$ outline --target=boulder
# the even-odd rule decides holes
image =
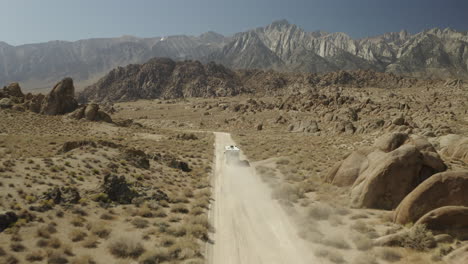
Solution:
[[[449,206],[468,206],[468,177],[468,171],[450,171],[433,175],[422,183],[403,199],[397,208],[394,215],[394,222],[401,224],[413,223],[429,212],[440,207]]]
[[[96,104],[89,104],[85,107],[84,114],[84,118],[85,118],[90,121],[95,121],[97,117],[99,109],[99,106]]]
[[[386,134],[379,138],[374,142],[374,147],[381,150],[381,151],[388,152],[392,151],[396,149],[402,145],[407,141],[409,137],[406,133],[388,133],[390,134]]]
[[[46,191],[43,195],[43,199],[49,200],[53,200],[55,204],[67,203],[71,203],[74,204],[78,203],[81,198],[79,192],[77,188],[69,187],[55,187]]]
[[[9,97],[20,97],[20,98],[24,97],[24,94],[22,92],[20,87],[18,83],[12,83],[7,86],[3,88],[3,95],[5,95]]]
[[[384,209],[390,210],[396,207],[400,202],[418,183],[418,177],[422,167],[423,158],[420,152],[414,146],[408,145],[404,145],[397,149],[382,156],[371,164],[358,178],[352,187],[351,194],[351,200],[354,207],[358,207]]]
[[[96,143],[92,141],[86,140],[81,140],[77,141],[69,141],[64,143],[61,148],[58,152],[60,154],[68,152],[74,149],[79,148],[85,146],[97,147]]]
[[[101,190],[107,195],[109,199],[115,202],[122,204],[127,204],[131,203],[134,198],[138,197],[138,194],[130,188],[124,176],[107,175],[104,177],[104,181],[101,186]]]
[[[4,98],[0,99],[0,109],[7,109],[12,108],[13,105],[13,101],[9,98]]]
[[[149,169],[150,167],[150,163],[148,157],[144,151],[132,148],[130,149],[125,149],[121,155],[121,158],[127,161],[134,166],[138,168]]]
[[[326,181],[340,187],[347,186],[351,186],[362,172],[368,167],[369,163],[367,156],[373,149],[371,148],[363,148],[358,150],[351,153],[346,159],[339,163],[334,166],[334,169],[331,170],[326,177]]]
[[[43,101],[44,101],[45,96],[42,94],[33,95],[29,93],[25,96],[25,101],[23,105],[23,106],[30,111],[36,113],[40,113]]]
[[[316,121],[315,120],[307,119],[305,120],[299,120],[291,124],[290,125],[288,129],[289,131],[293,132],[297,132],[314,133],[320,131],[320,130]]]
[[[446,166],[435,151],[431,144],[423,138],[409,136],[404,133],[392,133],[384,135],[376,140],[372,147],[366,147],[356,150],[348,156],[341,162],[335,165],[326,176],[325,181],[338,186],[352,186],[351,191],[351,200],[354,207],[366,207],[384,209],[394,209],[404,197],[418,185],[432,175],[446,170]]]
[[[464,264],[468,263],[468,244],[465,244],[454,250],[444,257],[443,259],[446,263],[451,264]]]
[[[468,239],[468,207],[464,206],[444,206],[435,209],[422,216],[415,224],[423,224],[429,229],[435,231],[439,231],[450,234],[455,237],[462,240]]]
[[[72,112],[78,107],[78,104],[74,97],[74,89],[73,80],[70,78],[66,78],[61,81],[55,85],[51,92],[45,97],[41,108],[41,113],[47,115],[61,115]]]
[[[450,135],[442,136],[440,139],[440,143],[441,151],[442,155],[468,163],[468,137],[464,137],[459,135],[449,134]]]
[[[0,212],[0,232],[4,230],[9,227],[17,221],[18,221],[18,217],[15,212],[9,211],[7,212]]]
[[[109,123],[113,123],[112,118],[106,113],[102,111],[98,111],[97,116],[96,114],[96,119],[93,121],[101,121]]]

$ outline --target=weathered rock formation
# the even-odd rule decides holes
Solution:
[[[414,135],[409,135],[401,133],[394,133],[385,135],[375,141],[374,146],[362,148],[352,153],[344,160],[333,167],[326,177],[326,181],[339,186],[351,186],[351,199],[353,206],[360,207],[386,209],[394,209],[406,195],[422,182],[436,173],[446,170],[446,166],[430,143],[422,137]]]

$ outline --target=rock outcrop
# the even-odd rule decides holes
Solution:
[[[460,135],[450,134],[440,138],[439,142],[440,142],[441,151],[442,155],[446,156],[452,159],[456,159],[464,162],[468,164],[468,137],[464,137]]]
[[[104,181],[101,187],[102,192],[105,193],[110,200],[122,204],[128,204],[132,202],[132,200],[138,196],[136,192],[131,189],[124,176],[107,175],[104,177]]]
[[[430,143],[422,137],[400,133],[391,133],[383,136],[375,141],[374,146],[362,148],[352,153],[341,162],[334,166],[326,176],[326,181],[338,186],[351,186],[351,200],[354,207],[361,207],[385,209],[394,209],[406,195],[422,182],[434,174],[446,170],[446,166]]]
[[[7,212],[0,212],[0,232],[11,226],[13,224],[18,220],[18,217],[15,212],[9,211]]]
[[[416,223],[425,225],[429,229],[435,231],[447,233],[462,240],[468,239],[468,206],[444,206],[435,209],[422,216]]]
[[[108,114],[103,111],[100,110],[100,106],[96,104],[90,104],[86,105],[81,106],[73,112],[68,115],[71,118],[76,120],[85,119],[89,121],[97,121],[95,122],[101,121],[109,123],[113,123],[112,119]]]
[[[448,172],[443,172],[432,176],[417,187],[403,199],[395,211],[394,220],[398,224],[414,223],[426,214],[437,208],[448,206],[468,206],[468,192],[465,191],[468,189],[468,171],[450,171]]]
[[[73,80],[70,78],[65,78],[54,86],[50,93],[46,95],[42,104],[40,113],[47,115],[61,115],[69,113],[74,111],[78,107],[78,103],[75,99]]]

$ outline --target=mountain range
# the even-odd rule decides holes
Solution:
[[[453,78],[468,79],[468,32],[460,32],[455,30],[434,28],[415,34],[411,34],[405,31],[388,33],[370,38],[354,39],[344,33],[330,33],[321,31],[307,32],[283,19],[266,26],[235,34],[229,38],[214,32],[209,32],[196,36],[183,35],[151,38],[138,38],[130,36],[115,38],[89,39],[72,42],[62,41],[53,41],[45,43],[12,46],[4,42],[0,42],[0,84],[19,81],[26,90],[49,87],[58,80],[66,76],[72,77],[79,89],[94,83],[114,68],[131,64],[143,63],[155,57],[166,57],[176,61],[185,60],[198,60],[204,63],[213,62],[235,69],[273,69],[279,71],[307,72],[318,73],[342,70],[371,70],[421,78]]]

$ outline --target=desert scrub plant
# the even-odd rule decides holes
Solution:
[[[141,255],[142,255],[145,250],[143,246],[140,242],[135,241],[133,238],[125,237],[120,237],[122,238],[118,238],[113,241],[109,243],[109,247],[108,247],[111,254],[118,258],[137,258]]]
[[[76,242],[83,240],[88,234],[86,232],[82,231],[79,229],[74,229],[70,232],[69,236],[71,241]]]
[[[139,263],[144,264],[157,264],[165,262],[171,260],[171,256],[169,250],[166,248],[157,248],[147,252],[140,257],[139,262]]]
[[[45,256],[44,252],[39,250],[40,251],[34,251],[30,253],[27,254],[26,257],[25,257],[28,262],[35,262],[42,261],[45,257]]]
[[[327,220],[334,212],[333,208],[330,205],[322,203],[316,203],[311,205],[308,211],[308,216],[315,220]]]
[[[410,230],[403,235],[401,241],[401,245],[402,247],[414,249],[420,251],[425,251],[431,248],[435,247],[436,243],[433,234],[428,230],[427,230],[425,225],[417,224],[410,228]]]
[[[26,250],[26,247],[22,244],[18,242],[14,242],[10,244],[10,249],[15,252],[22,252]]]
[[[376,264],[378,263],[374,255],[369,253],[361,253],[355,257],[352,262],[352,264]]]
[[[319,258],[326,258],[332,262],[333,263],[345,263],[345,261],[341,254],[339,252],[335,251],[329,251],[331,250],[320,248],[322,249],[317,249],[314,253],[315,256]]]
[[[182,237],[184,238],[179,238],[175,244],[168,248],[171,255],[180,260],[182,260],[192,258],[200,254],[201,254],[200,249],[199,243],[192,237]]]
[[[326,235],[322,241],[322,243],[325,245],[339,249],[349,249],[350,247],[348,243],[344,238],[344,237],[337,235],[328,235],[327,237]]]
[[[96,248],[98,244],[98,240],[99,240],[98,236],[97,236],[93,234],[93,235],[88,236],[82,243],[82,246],[86,248]]]
[[[177,203],[179,204],[174,204],[171,208],[171,212],[186,214],[190,212],[189,211],[186,205],[185,204]]]
[[[71,264],[96,264],[96,263],[91,256],[87,255],[83,255],[75,258],[71,261]]]
[[[100,238],[108,238],[112,230],[111,230],[105,222],[95,222],[91,223],[88,223],[87,227],[90,232],[96,235]]]
[[[402,255],[394,249],[385,247],[383,248],[379,248],[376,252],[376,254],[379,258],[389,262],[395,262],[399,261],[402,257]]]
[[[366,251],[372,248],[373,247],[373,243],[371,239],[370,239],[366,236],[362,234],[357,232],[353,232],[351,235],[351,239],[355,245],[358,250],[362,251]]]
[[[133,226],[139,229],[143,229],[148,227],[149,225],[149,224],[148,220],[138,217],[134,219],[131,222]]]
[[[47,239],[50,238],[51,234],[53,234],[57,232],[57,231],[54,225],[50,224],[46,225],[43,225],[37,228],[36,233],[38,237],[45,238]]]

